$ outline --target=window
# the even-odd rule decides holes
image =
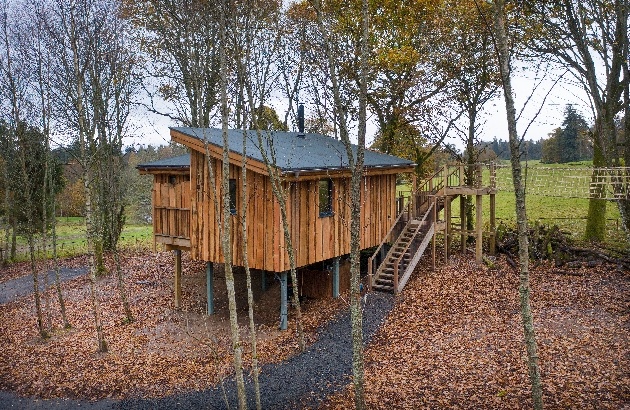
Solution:
[[[177,183],[177,179],[175,175],[169,175],[168,180],[169,178],[169,182],[171,185],[175,185]]]
[[[333,188],[332,180],[327,179],[318,181],[319,199],[319,216],[322,217],[333,216],[332,200]]]
[[[230,213],[234,216],[237,212],[237,186],[236,179],[229,179],[229,197]]]

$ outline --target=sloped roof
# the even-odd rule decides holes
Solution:
[[[143,171],[147,171],[161,169],[190,169],[190,154],[183,155],[171,158],[163,159],[148,163],[140,164],[136,166],[136,168]]]
[[[312,133],[301,134],[297,132],[263,131],[263,148],[271,160],[271,146],[275,152],[276,167],[284,171],[310,171],[348,168],[348,164],[345,146],[341,141],[324,135]],[[247,157],[264,163],[255,130],[228,130],[228,145],[231,152],[242,155],[243,145],[243,131],[247,136],[246,141]],[[373,151],[365,150],[364,163],[365,168],[386,168],[409,167],[415,165],[412,161]],[[211,128],[171,127],[171,130],[219,147],[223,146],[222,129]],[[352,149],[356,153],[357,146],[353,144]]]

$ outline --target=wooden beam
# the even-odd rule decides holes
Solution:
[[[476,262],[481,263],[483,258],[482,249],[483,234],[482,217],[482,201],[483,195],[476,195],[476,221],[475,225],[476,235]]]
[[[174,284],[174,304],[176,309],[179,309],[181,306],[181,297],[182,293],[181,288],[181,250],[177,249],[174,251],[175,261]]]
[[[467,220],[466,217],[466,198],[463,194],[459,196],[460,202],[460,239],[461,251],[464,255],[466,249],[467,236],[463,233],[466,229]]]
[[[496,198],[495,194],[490,194],[490,238],[489,236],[490,242],[490,251],[491,256],[496,254],[496,217],[495,213],[496,207]]]

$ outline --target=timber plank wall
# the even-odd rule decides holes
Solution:
[[[284,188],[288,195],[286,205],[288,225],[298,267],[304,266],[350,253],[350,177],[329,175],[333,182],[333,216],[319,217],[318,179],[304,180],[296,179],[284,182]],[[288,270],[290,266],[286,248],[280,206],[273,196],[270,177],[248,170],[246,179],[248,208],[247,215],[249,264],[251,268],[279,272]],[[221,204],[216,204],[206,158],[203,154],[192,149],[190,175],[191,202],[190,231],[192,258],[215,262],[223,262],[216,210],[221,214]],[[378,245],[387,232],[395,218],[395,190],[396,174],[390,174],[365,176],[362,184],[361,249]],[[237,213],[230,216],[230,225],[233,233],[232,250],[234,265],[243,266],[242,244],[243,240],[241,221],[242,193],[242,169],[240,165],[230,164],[230,179],[235,179],[237,186]],[[215,181],[219,182],[222,175],[221,160],[212,159]],[[220,183],[215,183],[218,193],[216,198],[220,198]]]
[[[175,174],[159,173],[154,175],[153,196],[153,226],[155,241],[159,243],[172,244],[179,243],[178,239],[188,240],[190,236],[189,234],[190,222],[190,178],[188,174]]]

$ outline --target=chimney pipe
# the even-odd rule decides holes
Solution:
[[[300,103],[298,107],[298,115],[297,113],[298,119],[298,129],[300,136],[304,136],[304,108],[303,104]]]

